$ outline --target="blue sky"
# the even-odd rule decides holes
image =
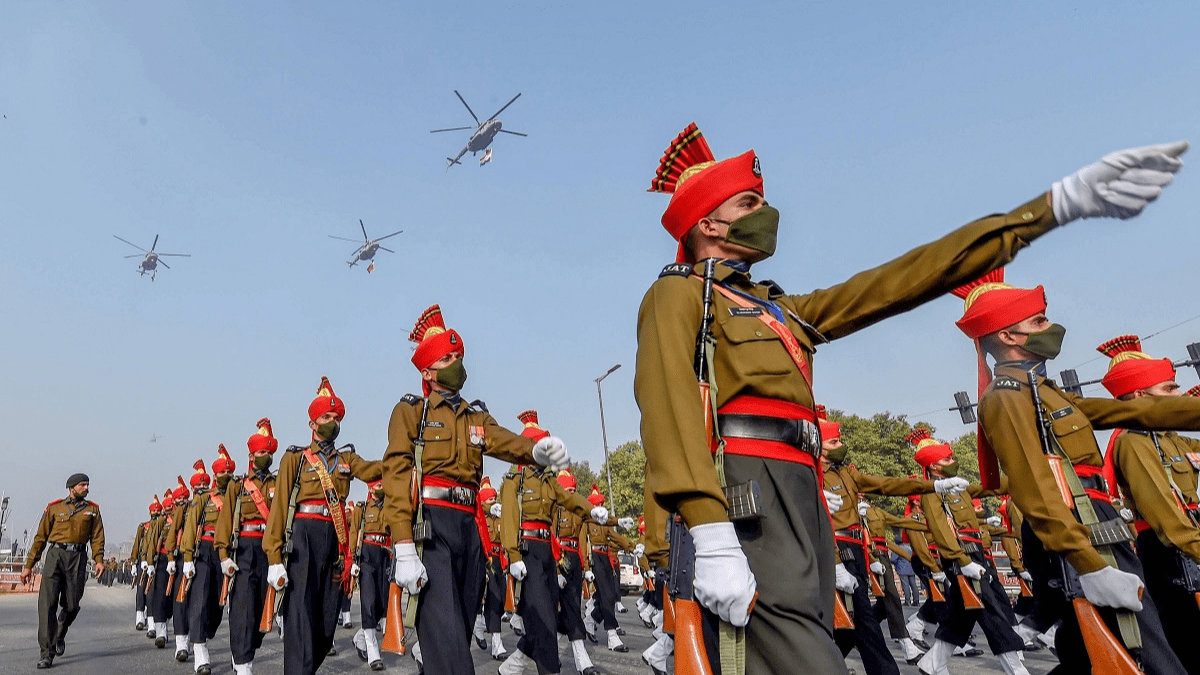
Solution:
[[[419,312],[436,301],[467,342],[468,396],[485,400],[502,424],[531,406],[579,459],[602,462],[595,378],[617,362],[625,365],[604,382],[610,447],[637,437],[639,416],[632,395],[636,306],[676,247],[658,223],[667,197],[645,192],[664,147],[689,121],[697,121],[719,158],[755,148],[761,157],[768,197],[784,214],[778,254],[755,270],[796,293],[833,284],[977,217],[1015,207],[1109,150],[1199,136],[1197,9],[1193,3],[772,3],[734,7],[726,3],[473,6],[444,3],[26,3],[0,8],[0,309],[7,325],[0,365],[0,405],[9,412],[0,488],[13,497],[13,530],[30,528],[70,472],[87,471],[115,543],[126,538],[150,499],[224,442],[244,467],[244,442],[258,417],[270,416],[284,445],[307,440],[305,409],[324,373],[349,405],[343,437],[368,457],[382,456],[389,410],[403,394],[420,389],[406,336]],[[1194,279],[1200,185],[1188,166],[1161,200],[1135,221],[1079,221],[1040,240],[1008,269],[1012,283],[1047,285],[1051,317],[1069,327],[1066,349],[1052,370],[1089,362],[1096,344],[1123,332],[1148,334],[1200,313]],[[821,350],[815,362],[817,394],[828,406],[855,412],[921,413],[950,405],[952,392],[974,387],[972,345],[952,326],[962,303],[947,297]],[[506,127],[530,136],[497,138],[491,165],[443,168],[469,134],[427,132],[472,122],[452,90],[458,89],[481,117],[523,94],[502,116]],[[359,217],[375,237],[403,228],[371,274],[344,264],[353,245],[325,235],[355,237]],[[159,233],[161,251],[188,253],[150,283],[114,233],[145,247]],[[1200,334],[1199,320],[1147,341],[1147,351],[1179,359]],[[952,412],[926,417],[948,438],[967,430]],[[1103,374],[1100,359],[1080,367],[1084,380]]]

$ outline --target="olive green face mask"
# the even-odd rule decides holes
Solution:
[[[773,256],[776,249],[780,214],[778,210],[768,205],[764,205],[756,210],[731,222],[718,220],[716,221],[729,225],[729,229],[725,237],[725,241],[761,252],[767,257]]]
[[[335,441],[340,432],[340,424],[335,420],[333,420],[317,426],[316,434],[323,440],[331,442]]]
[[[255,456],[253,459],[253,463],[256,470],[265,471],[269,469],[272,464],[273,457],[269,455]]]
[[[435,378],[438,384],[453,392],[457,392],[461,390],[467,379],[467,373],[465,367],[460,359],[436,371]]]
[[[943,477],[949,478],[950,477],[957,477],[959,470],[959,463],[955,460],[948,464],[940,467],[939,471]]]
[[[825,450],[825,458],[833,464],[839,464],[843,462],[848,452],[848,447],[844,445],[838,448],[830,450]]]
[[[231,475],[218,475],[215,480],[218,487],[222,490],[226,487],[232,477]]]
[[[1065,327],[1059,324],[1053,324],[1048,328],[1040,332],[1027,333],[1027,340],[1023,348],[1038,357],[1047,360],[1052,360],[1059,355],[1066,332]]]

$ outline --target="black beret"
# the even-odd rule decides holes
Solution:
[[[66,480],[66,488],[70,489],[76,485],[83,482],[90,482],[89,477],[83,473],[74,473]]]

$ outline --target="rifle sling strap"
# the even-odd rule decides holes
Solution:
[[[414,460],[411,478],[412,489],[410,493],[414,496],[413,505],[414,531],[420,530],[424,522],[422,489],[423,473],[423,453],[425,444],[424,435],[426,427],[429,404],[429,397],[424,397],[421,416],[413,446],[414,452]],[[418,600],[410,596],[404,622],[406,628],[415,630],[417,617]],[[413,541],[419,558],[423,556],[423,537],[416,536]]]

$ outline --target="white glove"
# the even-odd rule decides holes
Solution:
[[[852,594],[857,588],[859,584],[858,579],[846,569],[845,564],[839,563],[835,565],[835,587],[840,591]]]
[[[595,578],[594,573],[590,570],[584,571],[584,577],[586,581],[590,582],[594,582]]]
[[[561,439],[553,436],[549,436],[538,441],[532,449],[532,455],[535,462],[543,466],[548,466],[557,471],[569,468],[569,456]]]
[[[167,562],[166,569],[168,575],[173,575],[176,571],[176,563],[174,560],[170,560]]]
[[[971,579],[978,580],[982,579],[985,569],[985,568],[976,562],[972,562],[960,568],[961,575]]]
[[[1079,579],[1086,599],[1096,606],[1120,608],[1133,611],[1142,610],[1141,593],[1144,584],[1137,575],[1125,572],[1110,566],[1105,566],[1099,570],[1081,575]]]
[[[595,506],[590,513],[591,518],[599,524],[603,525],[607,522],[609,514],[607,509],[602,506]]]
[[[957,495],[965,491],[970,485],[966,479],[959,477],[938,479],[934,481],[934,491],[938,494],[944,494]]]
[[[996,527],[1000,527],[1002,524],[1002,520],[1000,516],[989,516],[985,522],[989,525]]]
[[[269,585],[273,587],[278,591],[283,589],[288,583],[288,577],[284,564],[273,564],[269,565],[267,579]]]
[[[499,519],[502,515],[502,508],[501,503],[497,502],[490,507],[490,514],[494,517]]]
[[[875,561],[870,564],[870,569],[872,573],[881,575],[884,574],[885,569],[883,565],[879,561]]]
[[[823,494],[830,513],[835,513],[841,509],[843,504],[843,497],[840,495],[825,489]]]
[[[228,577],[233,577],[239,569],[233,559],[228,558],[221,562],[221,569],[223,574]]]
[[[1055,219],[1062,225],[1079,218],[1100,217],[1113,217],[1125,219],[1135,216],[1151,201],[1157,198],[1164,187],[1172,181],[1174,173],[1184,165],[1179,156],[1189,148],[1186,140],[1173,143],[1142,147],[1118,151],[1105,156],[1098,162],[1082,169],[1052,186],[1052,206]]]
[[[1120,517],[1127,522],[1134,522],[1135,519],[1132,510],[1127,507],[1123,507],[1118,512]]]
[[[617,523],[619,528],[624,529],[631,529],[634,527],[635,521],[633,518],[628,517],[624,517],[618,519]]]
[[[192,579],[195,575],[195,565],[194,561],[185,561],[183,564],[183,574],[186,579]]]
[[[148,566],[148,565],[147,561],[141,561],[140,563],[140,567],[143,571],[147,570]]]
[[[417,595],[424,584],[428,579],[426,569],[416,551],[415,543],[410,542],[396,544],[394,548],[394,579],[396,583],[407,590],[412,595]]]
[[[567,581],[566,577],[561,574],[557,575],[559,589],[565,588]]]
[[[645,545],[640,543],[634,547],[634,556],[638,558],[642,557],[645,551]]]
[[[945,573],[941,571],[932,574],[932,578],[935,582],[939,583],[943,583],[948,579]]]
[[[1029,583],[1033,583],[1033,579],[1031,575],[1028,571],[1023,571],[1018,573],[1018,576],[1025,581]]]
[[[357,578],[360,576],[361,570],[360,566],[356,563],[353,563],[351,567],[350,573],[352,577]]]
[[[510,564],[508,569],[509,573],[513,578],[514,580],[519,581],[523,580],[527,574],[527,569],[525,563],[522,561],[517,561]]]
[[[720,522],[693,526],[689,529],[695,544],[695,563],[693,589],[696,600],[713,612],[721,619],[738,627],[745,626],[749,620],[750,607],[756,592],[757,584],[741,546],[732,523]]]
[[[867,512],[870,508],[870,504],[866,502],[859,502],[857,505],[857,510],[860,516],[861,517],[865,517]]]
[[[156,571],[156,566],[147,566],[146,573],[148,578],[154,578]]]

